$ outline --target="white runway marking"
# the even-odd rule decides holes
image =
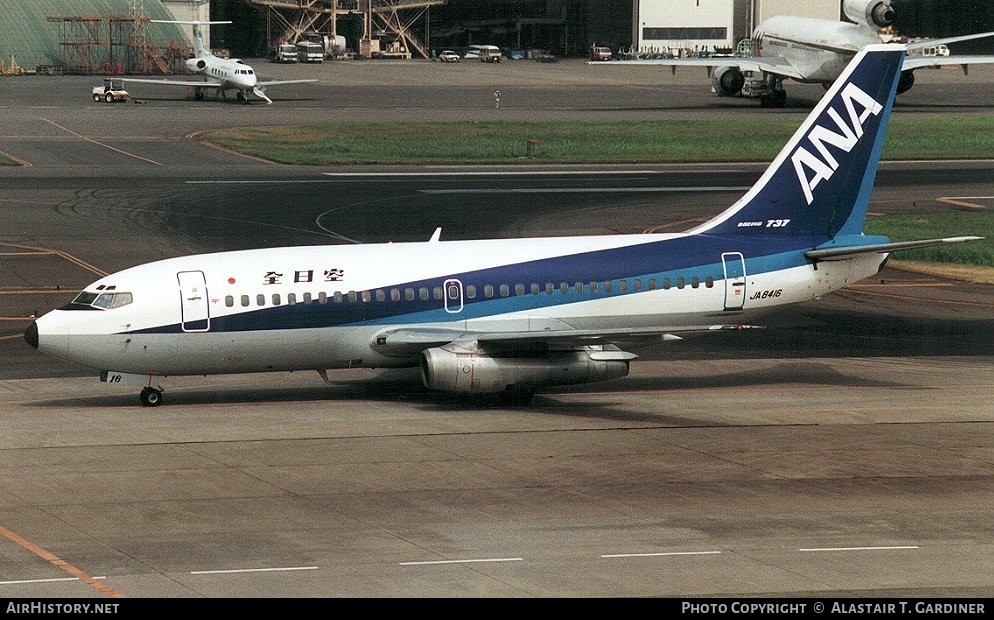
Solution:
[[[723,553],[720,551],[687,551],[685,552],[663,552],[641,553],[613,554],[602,554],[600,558],[618,558],[641,557],[675,556],[702,555],[717,555]]]
[[[215,570],[191,571],[190,574],[226,574],[239,573],[262,572],[278,572],[293,571],[316,570],[320,567],[314,566],[303,566],[299,567],[284,567],[264,568],[242,569],[225,569]]]
[[[452,560],[422,561],[400,562],[399,565],[422,565],[445,564],[477,563],[494,562],[502,562],[523,561],[523,558],[518,557],[516,558],[496,558],[474,559]]]
[[[661,192],[709,192],[732,191],[746,191],[750,187],[728,186],[689,186],[685,187],[593,187],[585,188],[581,187],[573,188],[466,188],[444,189],[426,189],[418,190],[419,193],[430,194],[518,194],[541,193],[630,193]]]
[[[869,546],[863,547],[848,547],[826,548],[804,548],[798,550],[802,552],[820,552],[843,551],[888,550],[900,550],[919,549],[919,547],[914,545],[910,545],[908,546],[877,546],[873,547]]]

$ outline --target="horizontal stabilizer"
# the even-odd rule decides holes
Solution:
[[[897,242],[857,246],[832,247],[812,250],[805,252],[806,257],[813,260],[844,260],[864,253],[887,253],[904,250],[922,248],[982,239],[984,237],[968,236],[903,242]]]

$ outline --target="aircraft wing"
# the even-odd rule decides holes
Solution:
[[[925,39],[920,41],[910,42],[906,44],[908,52],[903,64],[904,70],[912,70],[920,68],[933,68],[943,66],[957,65],[962,66],[965,74],[968,64],[989,64],[994,63],[994,55],[953,55],[943,56],[935,55],[925,56],[921,55],[923,50],[957,42],[982,38],[994,37],[994,32],[985,32],[945,38]]]
[[[936,68],[936,67],[957,65],[962,67],[965,73],[969,64],[990,64],[994,63],[994,55],[951,55],[949,56],[922,56],[906,57],[903,64],[904,70],[912,70],[922,68]]]
[[[257,82],[257,87],[266,87],[276,85],[296,84],[305,83],[313,83],[319,81],[316,79],[303,79],[301,80],[281,80],[261,81],[261,80]]]
[[[184,86],[206,88],[217,88],[221,85],[216,82],[212,82],[201,80],[182,80],[164,79],[134,78],[124,77],[121,81],[155,84],[161,84],[177,86]],[[301,80],[281,80],[257,81],[257,87],[266,87],[275,85],[279,85],[317,82],[319,80],[313,79],[305,79]]]
[[[994,37],[994,32],[984,32],[945,38],[924,39],[919,41],[905,43],[909,54],[913,54],[922,49],[953,43],[981,38]]]
[[[180,86],[206,88],[217,88],[221,85],[216,82],[210,82],[202,80],[179,80],[161,79],[139,78],[132,78],[126,77],[121,79],[124,82],[130,82],[156,84],[161,84],[175,86]]]
[[[591,61],[587,64],[602,66],[633,65],[655,65],[671,67],[674,73],[679,67],[703,67],[710,68],[720,66],[735,66],[744,71],[760,71],[766,73],[770,73],[793,79],[802,80],[806,77],[792,65],[788,59],[778,56],[769,57],[722,57],[700,58],[654,59],[621,60],[604,62]]]
[[[435,328],[421,328],[413,327],[389,329],[378,334],[373,340],[373,348],[382,354],[393,357],[410,357],[427,348],[449,345],[470,349],[479,347],[524,349],[549,345],[564,347],[574,347],[623,343],[646,343],[680,340],[680,334],[686,335],[724,331],[751,329],[761,329],[761,326],[725,324],[694,326],[669,326],[591,330],[568,329],[512,332],[496,332]]]

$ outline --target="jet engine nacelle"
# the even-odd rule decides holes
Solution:
[[[893,24],[895,12],[891,5],[889,0],[844,0],[843,9],[845,16],[854,22],[876,28],[884,28]]]
[[[192,58],[187,60],[186,61],[186,65],[190,70],[195,72],[199,72],[204,70],[206,66],[206,62],[202,59],[198,58]]]
[[[719,66],[714,69],[711,76],[712,88],[715,93],[721,96],[739,96],[745,83],[745,76],[739,68],[734,66]]]
[[[629,371],[629,362],[638,356],[619,350],[585,350],[551,351],[532,357],[492,357],[477,351],[471,352],[455,351],[444,348],[432,348],[423,351],[420,362],[422,381],[426,387],[442,391],[468,393],[498,393],[513,389],[524,389],[545,386],[576,384],[608,380],[626,376]]]

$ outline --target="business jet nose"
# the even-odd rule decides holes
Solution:
[[[26,342],[33,348],[38,349],[39,343],[39,334],[37,324],[36,322],[32,322],[25,331],[24,336]]]

